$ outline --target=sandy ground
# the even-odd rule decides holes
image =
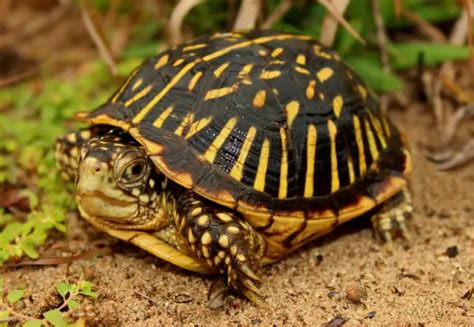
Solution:
[[[339,315],[348,319],[344,326],[394,326],[474,326],[474,297],[469,300],[460,298],[474,286],[474,204],[473,200],[474,170],[472,165],[450,172],[438,172],[423,156],[423,146],[433,139],[433,125],[431,115],[425,108],[415,105],[403,112],[393,111],[392,117],[408,136],[414,156],[414,171],[410,181],[416,211],[411,226],[412,244],[408,250],[396,243],[393,254],[388,253],[373,237],[367,218],[359,219],[344,225],[331,234],[304,247],[281,262],[265,268],[262,286],[267,307],[258,307],[241,297],[229,297],[224,308],[212,310],[207,307],[207,293],[213,279],[184,271],[149,255],[133,246],[115,240],[95,230],[84,221],[72,215],[69,221],[68,241],[58,234],[48,246],[58,249],[66,246],[75,253],[96,248],[98,244],[112,247],[113,253],[104,256],[75,261],[69,266],[15,268],[4,271],[6,288],[26,287],[32,295],[18,308],[21,312],[40,317],[40,313],[61,304],[53,286],[61,280],[78,280],[81,276],[92,281],[100,296],[96,299],[81,299],[82,306],[71,318],[85,317],[88,325],[118,326],[187,325],[237,325],[276,325],[319,325]],[[361,303],[352,302],[346,298],[346,287],[355,281],[359,283],[367,290],[367,298]],[[446,248],[456,246],[460,254],[451,258],[446,255]]]

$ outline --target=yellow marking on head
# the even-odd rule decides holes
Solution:
[[[330,60],[333,57],[328,53],[324,52],[321,47],[322,46],[316,45],[314,47],[313,45],[313,50],[316,56],[326,59]]]
[[[287,138],[286,131],[284,128],[280,128],[280,137],[282,145],[282,152],[280,172],[280,181],[278,198],[282,199],[287,197],[288,181],[288,159]]]
[[[357,84],[357,89],[359,93],[364,101],[367,99],[368,92],[366,88],[363,86],[359,84],[358,86]]]
[[[324,67],[326,68],[323,68],[316,73],[316,75],[321,82],[324,82],[330,78],[333,74],[334,73],[333,69],[329,67]]]
[[[201,244],[206,245],[207,245],[211,244],[212,240],[212,237],[210,233],[209,232],[205,232],[201,237]]]
[[[173,110],[174,109],[174,105],[171,105],[160,114],[153,124],[154,127],[160,128],[162,127],[165,121],[169,116]]]
[[[233,86],[220,88],[207,91],[206,96],[205,94],[204,100],[208,100],[217,98],[225,96],[234,92],[237,88],[235,85]]]
[[[306,56],[301,54],[297,56],[296,60],[297,64],[304,65],[306,64]]]
[[[224,234],[225,235],[221,235],[218,240],[219,245],[223,248],[228,248],[230,241],[228,236]],[[222,251],[221,251],[218,253],[219,257],[222,257],[221,253],[224,253],[225,256],[225,253]]]
[[[199,80],[203,75],[203,73],[204,72],[200,71],[193,76],[188,85],[188,90],[191,91],[193,90]]]
[[[306,89],[306,97],[308,100],[312,100],[314,98],[315,92],[316,81],[314,80],[310,80]]]
[[[190,138],[205,127],[212,121],[212,118],[210,117],[206,118],[204,118],[199,120],[192,123],[187,134],[186,133],[185,139],[189,139]]]
[[[376,161],[379,157],[379,152],[376,145],[375,137],[371,128],[370,127],[369,121],[366,119],[364,119],[366,129],[367,139],[368,137],[369,148],[373,161]]]
[[[382,113],[381,118],[382,116],[382,121],[385,132],[388,137],[390,137],[391,133],[390,127],[388,122],[385,116]]]
[[[283,54],[284,49],[281,47],[277,47],[279,48],[274,49],[271,54],[272,57],[276,57],[280,55],[282,52]]]
[[[233,220],[231,216],[229,214],[225,213],[217,213],[216,215],[220,221],[221,220],[223,222],[227,223],[232,221]]]
[[[336,148],[336,142],[337,126],[332,120],[328,120],[328,127],[330,139],[331,169],[331,193],[335,192],[340,189],[340,184],[338,168],[338,162]]]
[[[333,99],[333,110],[336,117],[337,118],[339,118],[343,107],[343,100],[342,96],[338,95]]]
[[[293,69],[298,72],[306,75],[310,75],[310,71],[302,67],[298,66],[297,66]]]
[[[181,59],[177,59],[173,64],[173,67],[176,67],[182,64],[185,60],[183,58],[179,58]]]
[[[349,154],[348,159],[348,166],[349,178],[350,184],[353,184],[355,180],[355,175],[353,161],[352,157]]]
[[[112,103],[116,102],[118,99],[123,93],[128,86],[131,81],[137,73],[141,67],[140,65],[139,67],[135,68],[128,78],[126,80],[121,86],[117,92],[114,95],[111,100]]]
[[[183,52],[184,52],[200,49],[208,46],[208,44],[206,43],[199,43],[201,44],[190,45],[183,48]]]
[[[152,85],[150,85],[146,87],[139,92],[137,93],[131,98],[125,102],[125,106],[127,106],[127,107],[131,105],[148,94],[152,88]]]
[[[248,75],[251,71],[252,70],[254,65],[252,64],[249,64],[245,65],[239,73],[239,77],[242,77]]]
[[[317,128],[312,124],[308,124],[308,130],[306,142],[306,162],[307,164],[305,180],[304,197],[308,198],[313,196],[314,192],[314,180],[315,158],[316,154],[317,132]]]
[[[252,103],[254,107],[258,108],[262,108],[265,104],[266,96],[266,92],[265,90],[261,90],[257,92],[254,98]]]
[[[76,143],[77,141],[76,133],[75,132],[73,133],[68,134],[66,138],[68,142],[69,141],[71,143]]]
[[[261,75],[260,73],[260,78],[265,80],[270,79],[272,79],[280,76],[281,75],[281,71],[275,70],[269,71],[271,70],[262,70]]]
[[[360,122],[358,116],[354,115],[353,116],[353,121],[355,137],[358,150],[359,164],[359,171],[361,176],[365,175],[366,169],[366,160],[364,150],[364,146],[362,137],[361,130]]]
[[[88,129],[84,129],[86,130],[82,130],[79,135],[80,135],[80,136],[83,140],[87,140],[91,138],[91,131]]]
[[[247,134],[239,153],[239,156],[235,164],[232,169],[231,168],[230,174],[233,178],[239,181],[242,179],[244,166],[245,162],[250,150],[252,144],[255,138],[256,132],[256,128],[253,126],[251,126]]]
[[[154,69],[157,70],[161,68],[167,64],[169,59],[169,55],[167,54],[162,56],[161,56],[154,66]]]
[[[232,118],[228,120],[228,121],[214,140],[203,155],[206,160],[211,163],[213,163],[216,157],[218,151],[222,146],[228,137],[231,133],[237,122],[237,118]]]
[[[254,182],[254,189],[258,191],[262,191],[263,192],[265,188],[266,177],[266,173],[267,171],[270,152],[270,142],[269,140],[265,138],[263,142],[260,154],[259,162]]]
[[[228,62],[226,63],[225,63],[221,65],[213,72],[216,77],[220,77],[223,72],[229,67],[230,63]]]
[[[137,123],[141,121],[150,110],[168,93],[170,89],[171,89],[180,81],[183,76],[194,67],[199,60],[189,63],[179,71],[167,85],[155,96],[153,98],[133,119],[132,123]]]
[[[299,111],[300,105],[300,104],[298,101],[294,100],[287,104],[285,108],[286,110],[287,115],[287,119],[288,127],[291,127],[293,122]]]
[[[375,128],[376,133],[379,140],[381,144],[382,148],[386,148],[387,146],[383,129],[382,125],[379,119],[375,118],[371,111],[369,110],[367,110],[369,115],[369,118]]]
[[[193,114],[191,113],[187,113],[182,120],[180,124],[174,133],[181,136],[183,131],[186,126],[188,126],[193,119]]]
[[[143,82],[143,80],[142,79],[138,79],[133,85],[132,87],[132,91],[135,91]]]

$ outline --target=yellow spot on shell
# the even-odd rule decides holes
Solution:
[[[306,97],[308,100],[312,100],[314,98],[315,92],[316,81],[314,80],[310,80],[306,89]]]
[[[364,119],[365,124],[366,128],[367,137],[369,145],[369,148],[373,161],[376,161],[379,157],[379,152],[376,145],[375,137],[371,128],[368,120],[366,119]]]
[[[297,63],[301,65],[305,65],[306,63],[306,56],[301,54],[297,56],[296,61]]]
[[[268,166],[270,151],[270,141],[266,138],[263,142],[260,154],[259,162],[255,179],[254,184],[254,189],[258,191],[264,191],[265,187],[266,178],[266,174]]]
[[[204,43],[200,43],[202,44],[197,44],[184,47],[183,50],[184,52],[189,51],[200,49],[208,46],[208,44]]]
[[[364,101],[367,99],[368,92],[366,88],[359,84],[357,87],[358,91],[359,92],[361,96]]]
[[[173,110],[173,106],[170,106],[162,112],[158,117],[152,125],[158,128],[161,128],[164,123],[169,116]]]
[[[333,107],[334,113],[337,118],[339,118],[343,107],[343,100],[342,96],[338,95],[333,100]]]
[[[243,77],[249,74],[253,68],[253,64],[248,64],[246,65],[245,65],[239,73],[238,75],[242,78]]]
[[[238,159],[233,168],[231,169],[230,174],[232,177],[239,181],[242,179],[243,173],[244,164],[248,155],[256,134],[256,128],[252,126],[253,127],[250,127],[246,137],[240,150]]]
[[[203,156],[205,157],[208,162],[213,163],[216,157],[218,150],[221,148],[225,141],[231,133],[237,122],[237,118],[233,118],[229,119],[229,120],[225,125],[206,151]]]
[[[257,92],[253,100],[253,106],[257,108],[262,108],[265,104],[266,95],[266,91],[265,90],[261,90]]]
[[[281,47],[277,47],[279,48],[274,49],[271,54],[272,57],[276,57],[280,55],[282,52],[283,54],[284,49]]]
[[[259,51],[258,49],[258,54],[262,56],[266,56],[267,55],[267,51],[266,51],[262,49],[260,49]]]
[[[287,136],[286,131],[284,128],[280,128],[280,136],[282,147],[281,165],[280,170],[280,178],[279,193],[278,198],[282,199],[287,197],[288,179],[287,181],[288,173],[288,157],[287,140]]]
[[[180,65],[184,62],[184,59],[183,58],[179,58],[181,59],[177,59],[173,64],[173,67],[176,67]]]
[[[142,79],[138,79],[133,85],[132,87],[132,91],[135,91],[143,82],[143,80]]]
[[[192,123],[187,134],[186,133],[185,139],[189,139],[190,138],[205,127],[211,122],[212,118],[210,117],[206,118],[204,118],[199,120]]]
[[[215,89],[207,91],[207,92],[204,99],[207,100],[213,99],[225,96],[232,93],[237,89],[235,86],[230,86],[232,87],[225,87],[217,89]]]
[[[330,78],[333,74],[334,73],[333,69],[329,68],[330,67],[325,67],[318,71],[316,75],[317,75],[318,79],[322,82],[324,82]]]
[[[306,142],[306,158],[307,166],[305,180],[304,197],[308,198],[313,196],[314,192],[314,178],[315,160],[316,152],[317,132],[316,127],[312,124],[308,124],[308,130]]]
[[[193,76],[188,85],[188,90],[191,91],[194,89],[197,83],[201,77],[202,77],[203,73],[201,70],[200,72],[198,72]]]
[[[269,71],[271,70],[263,70],[260,76],[260,78],[266,80],[276,78],[280,76],[281,75],[281,71],[275,70]]]
[[[338,162],[336,148],[336,139],[337,129],[336,125],[332,120],[328,120],[328,127],[330,139],[330,144],[331,150],[330,148],[331,158],[331,193],[335,192],[340,189],[340,184],[338,168]]]
[[[329,60],[332,59],[331,55],[327,53],[322,50],[321,46],[317,45],[316,44],[313,48],[313,50],[316,56],[319,57]]]
[[[217,68],[214,72],[214,74],[216,77],[220,77],[223,72],[229,67],[230,63],[225,63],[223,64]]]
[[[350,184],[354,183],[355,179],[355,175],[354,171],[353,160],[351,156],[349,156],[348,159],[348,166],[349,178]]]
[[[293,69],[298,72],[306,75],[310,75],[310,71],[302,67],[297,66]]]
[[[286,105],[287,120],[289,128],[290,127],[292,126],[293,122],[299,111],[300,105],[298,101],[295,100],[290,102]]]
[[[136,94],[130,99],[125,102],[125,106],[129,106],[131,105],[148,94],[150,91],[152,87],[152,85],[149,85]]]
[[[156,63],[154,67],[157,70],[161,68],[168,63],[169,57],[170,56],[166,54],[166,55],[161,56],[157,62]]]

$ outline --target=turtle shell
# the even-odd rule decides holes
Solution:
[[[252,225],[265,233],[271,241],[293,247],[328,231],[337,225],[369,210],[399,192],[406,183],[404,177],[410,170],[410,157],[396,128],[381,112],[377,101],[355,72],[346,65],[334,51],[305,36],[262,31],[254,31],[247,33],[226,33],[202,37],[164,52],[146,61],[133,72],[108,102],[93,112],[79,114],[78,118],[91,124],[105,124],[123,128],[145,147],[156,166],[173,181],[215,202],[241,212]]]

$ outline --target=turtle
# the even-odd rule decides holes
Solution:
[[[407,178],[411,170],[411,157],[406,140],[380,107],[377,97],[335,51],[308,36],[260,30],[243,32],[227,32],[203,36],[169,49],[143,62],[105,103],[92,111],[76,113],[76,118],[89,126],[59,137],[56,142],[55,154],[61,177],[76,184],[75,198],[80,215],[101,231],[131,243],[172,264],[197,273],[222,275],[229,287],[256,302],[262,298],[261,285],[262,268],[281,259],[294,250],[356,217],[370,215],[376,234],[389,243],[395,237],[408,237],[407,221],[413,211]]]

